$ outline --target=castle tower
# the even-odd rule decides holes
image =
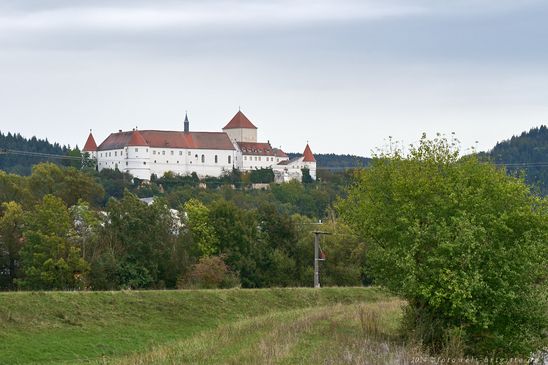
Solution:
[[[96,157],[97,149],[97,145],[94,138],[92,134],[92,133],[91,129],[90,132],[84,146],[82,150],[82,152],[89,153],[90,157]]]
[[[97,169],[97,145],[90,129],[90,132],[87,139],[85,144],[82,150],[83,154],[82,164],[82,168],[92,168]]]
[[[126,166],[121,168],[131,174],[136,178],[149,180],[151,176],[150,163],[150,156],[149,145],[138,130],[133,130],[133,132],[126,148]]]
[[[239,110],[234,117],[230,121],[223,129],[223,132],[227,133],[231,141],[240,142],[250,142],[257,143],[257,127]]]
[[[307,144],[303,153],[303,159],[302,161],[304,165],[308,167],[311,176],[315,181],[316,179],[316,161],[314,156],[308,143]]]

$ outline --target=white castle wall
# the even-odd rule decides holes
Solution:
[[[151,148],[142,146],[136,147],[131,146],[121,150],[115,150],[99,151],[97,160],[99,171],[105,168],[116,169],[127,172],[140,179],[150,179],[151,173],[159,177],[163,176],[166,172],[171,171],[176,174],[184,175],[188,175],[195,171],[200,177],[210,176],[219,177],[228,172],[232,171],[233,165],[237,163],[237,151],[226,150],[186,149],[160,148]]]

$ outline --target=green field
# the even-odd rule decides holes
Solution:
[[[383,336],[383,341],[394,339],[401,309],[401,302],[374,288],[324,288],[319,290],[302,289],[160,291],[82,292],[20,292],[0,294],[0,364],[20,364],[37,363],[56,364],[103,363],[145,364],[212,363],[306,363],[324,353],[326,347],[334,347],[342,351],[345,346],[353,346],[352,341],[370,338],[368,334]],[[333,350],[327,355],[336,357],[338,352]],[[345,345],[334,346],[344,339]]]

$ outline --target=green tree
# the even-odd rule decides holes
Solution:
[[[64,168],[52,163],[43,163],[33,167],[31,176],[29,178],[29,187],[34,195],[36,201],[40,200],[45,194],[51,194],[60,197],[69,206],[76,204],[80,198],[94,205],[101,203],[104,192],[103,188],[98,184],[92,176],[84,172],[73,167]]]
[[[26,177],[19,176],[14,174],[9,174],[5,172],[0,170],[0,203],[14,201],[24,205],[26,207],[30,205],[32,200],[32,195],[28,187],[28,181]]]
[[[209,209],[202,203],[198,200],[194,199],[190,199],[184,204],[183,209],[186,223],[192,238],[199,248],[201,256],[209,256],[218,253],[219,249],[219,240],[216,235],[215,230],[209,219]]]
[[[305,168],[301,169],[302,173],[302,183],[305,184],[310,184],[314,182],[314,180],[311,176],[310,174],[310,170],[308,168]]]
[[[79,247],[73,242],[74,234],[72,227],[72,221],[67,208],[61,199],[51,195],[46,195],[33,211],[28,214],[25,220],[25,228],[24,235],[25,243],[20,253],[21,259],[21,265],[25,276],[17,281],[20,287],[26,289],[44,290],[55,289],[61,290],[74,289],[82,289],[85,285],[85,277],[89,268],[88,264],[81,256]]]
[[[110,198],[107,208],[107,218],[100,233],[99,256],[92,264],[92,284],[97,289],[165,287],[165,274],[169,270],[170,259],[176,240],[177,227],[175,218],[167,206],[164,200],[158,198],[150,205],[143,203],[133,194],[126,192],[121,200]]]
[[[523,181],[509,176],[492,165],[479,162],[475,156],[460,158],[456,144],[439,137],[430,141],[424,135],[418,147],[411,147],[407,156],[398,150],[376,156],[369,169],[358,171],[348,196],[339,206],[339,212],[367,244],[367,269],[376,281],[406,299],[410,305],[405,318],[417,336],[434,351],[441,349],[449,336],[459,334],[468,354],[496,356],[507,355],[525,355],[538,347],[546,324],[546,281],[548,229],[548,202],[533,195]]]
[[[210,220],[219,239],[219,252],[225,258],[224,261],[231,269],[239,273],[243,287],[258,287],[257,278],[256,264],[251,256],[252,250],[257,234],[256,230],[257,224],[256,219],[253,213],[244,211],[232,203],[223,200],[213,204],[210,208]]]
[[[0,214],[0,289],[14,289],[15,280],[18,276],[19,263],[20,259],[20,250],[22,246],[23,210],[21,205],[15,202],[9,202],[7,203],[2,203],[2,210]]]

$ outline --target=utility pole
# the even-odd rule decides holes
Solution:
[[[319,231],[314,231],[315,238],[314,241],[314,288],[320,288],[319,271],[319,261],[323,261],[324,259],[319,257],[320,255],[320,236],[323,235],[327,235],[331,233]]]

